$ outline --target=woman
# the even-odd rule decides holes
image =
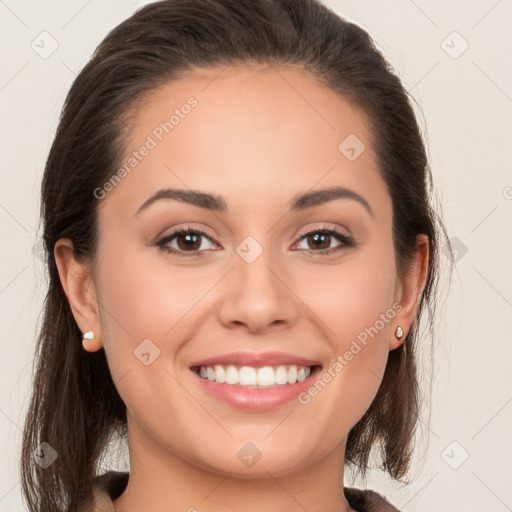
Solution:
[[[32,511],[106,510],[111,511],[226,510],[393,511],[397,509],[376,492],[342,487],[345,463],[365,475],[373,446],[379,449],[382,469],[401,481],[409,469],[420,405],[416,359],[420,321],[427,306],[434,310],[440,236],[447,236],[431,205],[430,175],[424,145],[406,92],[364,30],[340,18],[315,0],[166,0],[145,6],[107,35],[70,89],[47,163],[42,186],[42,212],[50,281],[41,333],[34,389],[24,433],[22,463],[24,495]],[[114,435],[128,436],[131,471],[98,474],[98,463]]]

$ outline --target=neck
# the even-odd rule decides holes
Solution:
[[[147,438],[134,440],[134,435],[130,435],[130,475],[127,487],[123,494],[113,501],[117,512],[134,512],[142,510],[155,510],[161,512],[173,512],[177,510],[192,512],[226,512],[236,510],[247,512],[304,512],[355,512],[346,501],[343,491],[343,465],[345,450],[345,442],[322,458],[280,475],[267,471],[257,478],[223,473],[187,461],[163,449]],[[136,436],[142,436],[140,430]]]

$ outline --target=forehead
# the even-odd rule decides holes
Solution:
[[[109,195],[107,203],[119,201],[130,205],[135,212],[142,200],[162,187],[185,188],[215,192],[223,191],[229,203],[245,204],[252,197],[266,198],[270,202],[287,200],[300,191],[320,187],[341,185],[371,194],[384,193],[385,187],[376,166],[365,114],[348,101],[301,68],[254,65],[239,65],[216,68],[193,70],[177,80],[172,81],[149,93],[137,104],[120,166],[124,168],[123,178]]]

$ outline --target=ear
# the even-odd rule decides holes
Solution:
[[[429,239],[425,234],[419,234],[416,240],[416,252],[410,267],[402,278],[398,280],[395,295],[395,302],[399,302],[402,307],[396,314],[392,329],[391,338],[389,344],[389,350],[393,350],[401,345],[412,328],[417,314],[419,303],[426,281],[428,273],[429,253]],[[400,324],[404,331],[404,336],[400,339],[396,337],[395,333],[396,329]]]
[[[89,340],[83,340],[84,349],[90,352],[95,352],[102,347],[98,305],[96,289],[92,277],[90,266],[76,258],[71,240],[62,238],[55,243],[54,254],[61,283],[70,305],[72,313],[78,326],[82,333],[93,330],[95,339]]]

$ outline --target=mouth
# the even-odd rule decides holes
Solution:
[[[299,395],[305,391],[317,377],[322,368],[318,360],[308,359],[295,354],[279,352],[262,352],[258,353],[241,351],[219,355],[200,360],[194,361],[189,367],[199,385],[199,392],[203,393],[234,408],[256,411],[263,411],[286,405],[298,400]]]
[[[220,384],[232,386],[239,388],[252,389],[263,389],[285,387],[293,386],[304,381],[321,370],[321,365],[302,365],[296,364],[259,366],[261,367],[244,365],[224,364],[218,364],[214,365],[200,365],[192,366],[191,370],[197,374],[201,379]]]
[[[287,365],[257,367],[217,364],[213,366],[205,365],[190,367],[196,377],[201,389],[213,398],[237,409],[256,412],[263,412],[298,402],[300,396],[311,384],[321,370],[321,365],[304,366],[291,364]]]

